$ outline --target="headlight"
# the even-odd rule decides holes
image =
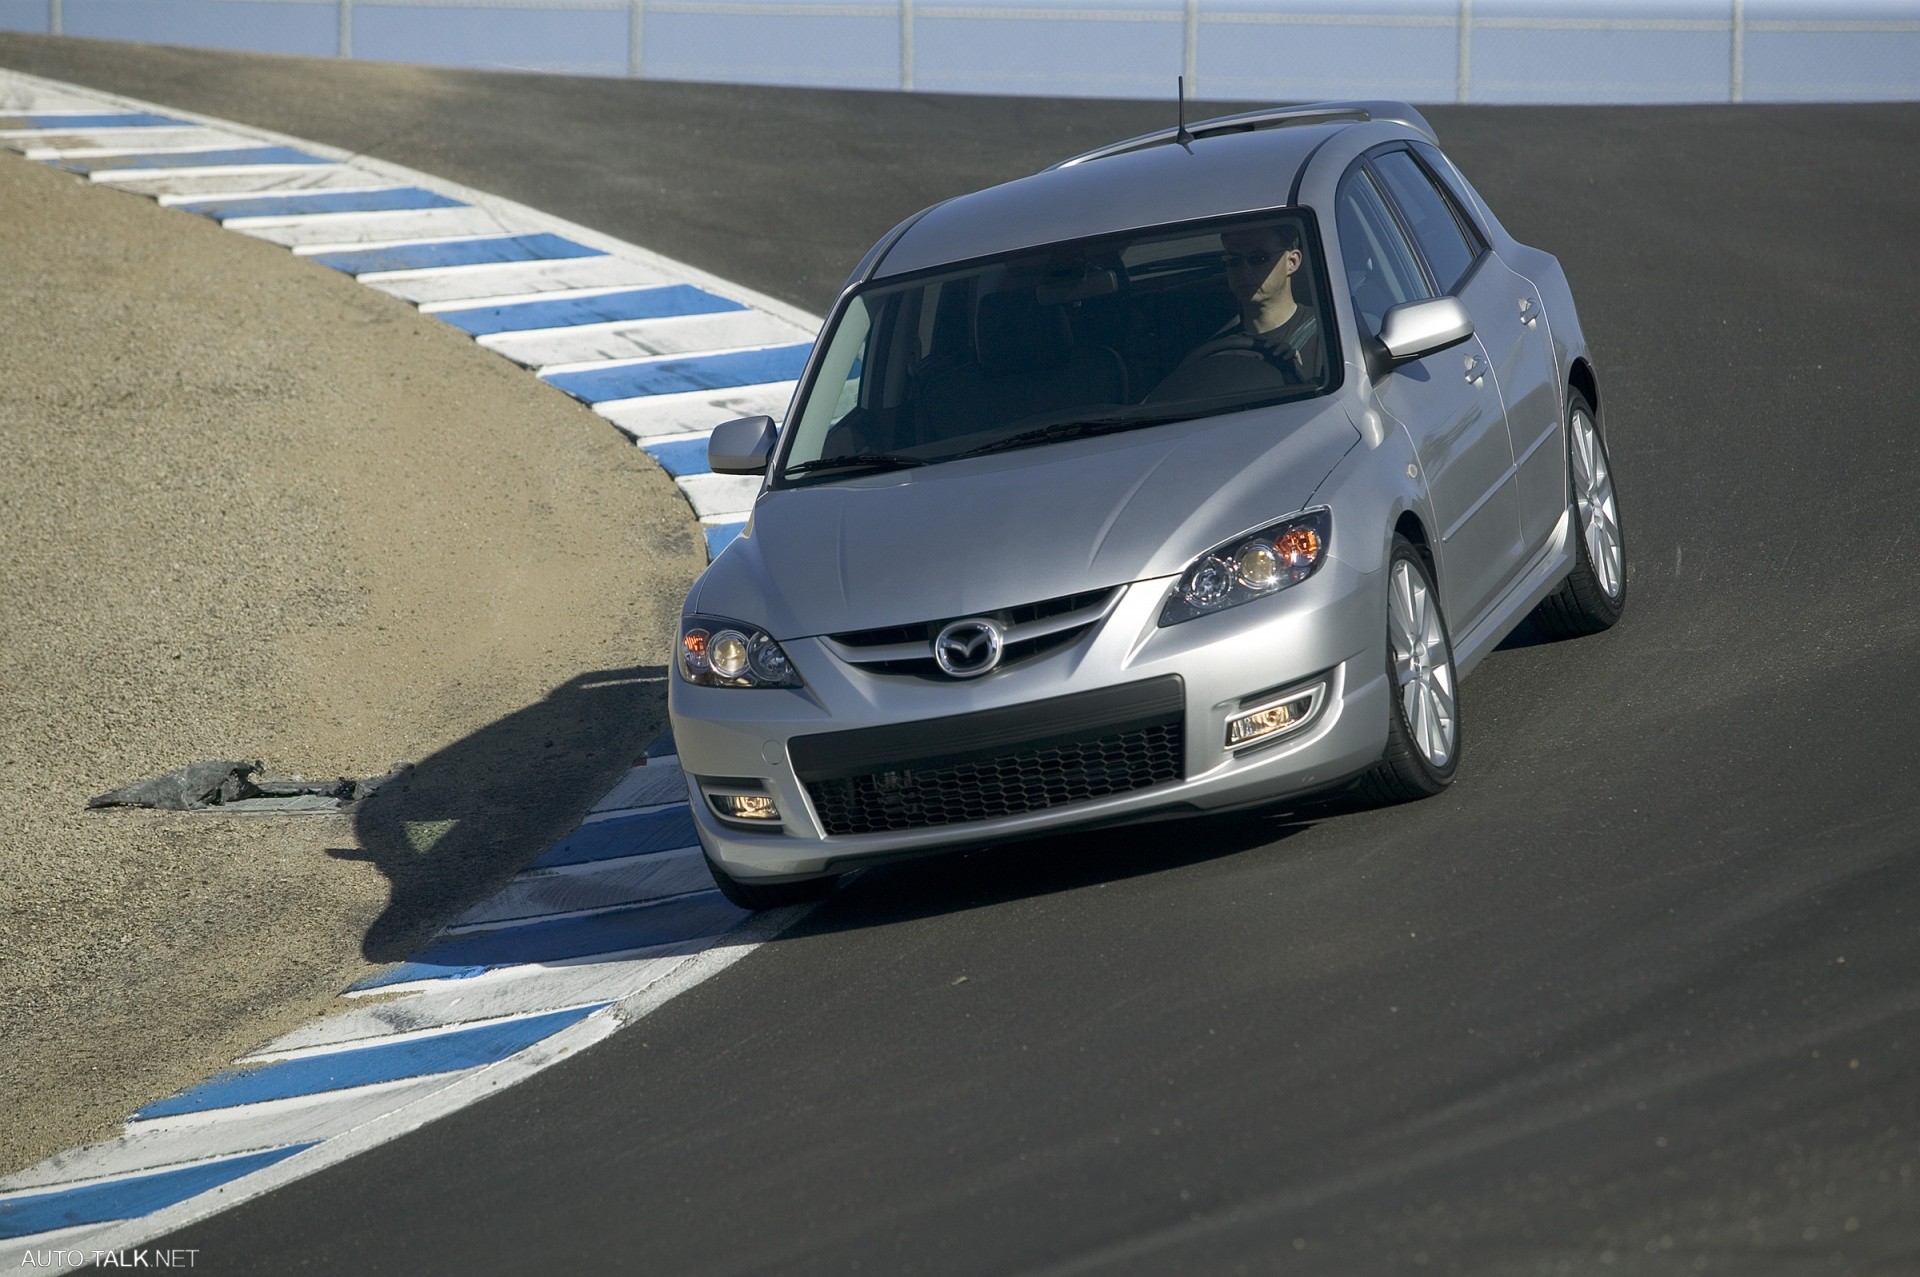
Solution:
[[[802,683],[780,644],[763,631],[747,625],[718,618],[693,616],[683,618],[679,658],[680,671],[687,681],[700,686],[754,688],[798,688]]]
[[[1307,512],[1235,539],[1202,555],[1182,573],[1162,611],[1158,624],[1167,626],[1212,613],[1276,593],[1312,576],[1326,557],[1331,531],[1331,514],[1324,509]]]

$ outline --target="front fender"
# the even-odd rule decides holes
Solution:
[[[1396,530],[1403,516],[1411,513],[1419,522],[1438,571],[1442,571],[1437,531],[1423,471],[1419,467],[1413,443],[1405,427],[1367,406],[1350,409],[1363,441],[1343,458],[1312,496],[1311,504],[1328,506],[1333,512],[1334,529],[1330,554],[1363,574],[1384,574]]]

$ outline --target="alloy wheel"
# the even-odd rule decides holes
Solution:
[[[1616,500],[1605,447],[1588,413],[1576,410],[1573,417],[1572,457],[1574,486],[1581,532],[1595,578],[1608,599],[1619,599],[1622,585],[1622,546]]]
[[[1458,729],[1455,673],[1440,610],[1427,580],[1404,558],[1393,563],[1389,617],[1389,628],[1400,704],[1409,734],[1428,764],[1437,770],[1446,768],[1455,753]]]

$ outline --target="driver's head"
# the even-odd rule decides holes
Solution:
[[[1259,304],[1291,295],[1291,277],[1301,266],[1303,259],[1297,226],[1277,225],[1227,231],[1221,237],[1229,287],[1242,306]]]

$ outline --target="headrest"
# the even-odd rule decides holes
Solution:
[[[990,375],[1033,371],[1060,366],[1067,360],[1071,347],[1071,336],[1064,310],[1058,306],[1042,306],[1033,287],[1001,291],[982,297],[977,320],[977,345],[980,364]]]

